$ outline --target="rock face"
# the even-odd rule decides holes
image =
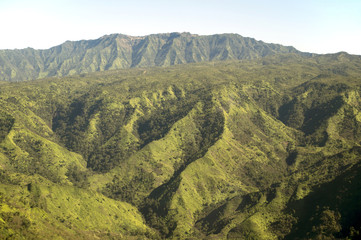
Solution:
[[[287,47],[276,44],[269,44],[250,38],[246,38],[236,34],[225,34],[205,36],[194,35],[187,33],[171,33],[167,34],[157,34],[139,37],[135,37],[118,34],[108,35],[95,40],[85,40],[72,42],[68,41],[58,46],[45,50],[37,50],[29,48],[20,50],[0,50],[0,80],[11,81],[22,81],[54,76],[62,76],[116,69],[122,69],[138,67],[167,66],[179,64],[207,61],[242,59],[253,59],[279,53],[296,53],[304,55],[311,55],[306,53],[302,53],[291,47]]]

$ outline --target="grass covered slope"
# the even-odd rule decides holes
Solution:
[[[225,239],[229,238],[252,239],[303,239],[321,237],[359,237],[359,185],[358,176],[360,160],[360,103],[361,58],[343,53],[309,58],[293,54],[278,55],[251,61],[234,61],[181,65],[164,68],[150,68],[110,71],[85,75],[5,84],[1,85],[0,102],[1,231],[1,235],[22,238],[90,238],[111,239],[124,238]],[[53,232],[45,232],[49,223]]]
[[[96,192],[70,186],[55,184],[45,179],[16,174],[2,175],[0,220],[1,222],[0,233],[2,238],[19,239],[90,239],[96,238],[105,239],[114,239],[125,238],[130,239],[134,236],[149,236],[153,234],[151,230],[146,226],[142,217],[138,210],[129,204],[110,199]]]

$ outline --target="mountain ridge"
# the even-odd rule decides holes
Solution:
[[[304,56],[311,56],[315,54],[301,52],[290,46],[283,46],[279,44],[267,43],[236,34],[197,35],[198,34],[172,32],[174,33],[153,34],[144,36],[130,36],[122,34],[115,34],[105,35],[97,39],[90,40],[68,41],[48,49],[37,50],[32,48],[9,50],[0,50],[0,80],[7,81],[21,81],[56,76],[63,76],[100,71],[141,67],[166,66],[207,61],[253,59],[281,53],[295,53]]]

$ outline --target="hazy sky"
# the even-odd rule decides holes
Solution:
[[[214,0],[102,0],[0,0],[0,49],[8,49],[32,47],[38,49],[43,49],[58,45],[68,40],[95,39],[107,34],[116,33],[139,36],[155,33],[178,32],[190,32],[194,34],[206,35],[220,33],[237,33],[246,37],[250,37],[270,43],[279,43],[285,45],[291,45],[302,51],[321,53],[332,53],[342,51],[361,55],[361,0]]]

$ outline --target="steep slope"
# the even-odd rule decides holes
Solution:
[[[311,54],[302,53],[291,47],[286,47],[276,44],[269,44],[250,38],[245,38],[239,35],[233,34],[225,34],[205,36],[194,35],[187,33],[171,33],[169,34],[157,34],[140,37],[135,37],[118,34],[107,35],[95,40],[85,40],[73,42],[68,41],[58,46],[45,50],[35,50],[30,48],[21,50],[0,50],[0,80],[11,81],[17,81],[30,80],[53,76],[62,76],[99,71],[139,67],[164,66],[187,63],[221,60],[244,59],[253,59],[278,53],[296,53],[304,55],[309,55]]]
[[[100,239],[128,238],[221,239],[304,239],[320,237],[358,237],[360,228],[359,174],[361,155],[360,146],[361,100],[361,58],[343,53],[309,58],[295,54],[276,55],[250,61],[231,61],[187,64],[168,67],[142,68],[111,71],[1,85],[0,100],[0,149],[1,185],[0,232],[3,236],[45,238],[60,237],[64,239],[78,238],[85,239],[93,234]],[[53,230],[50,235],[44,231],[49,221]]]
[[[145,237],[154,235],[153,231],[146,226],[142,216],[136,208],[127,203],[116,201],[96,192],[70,186],[55,184],[43,178],[25,175],[13,174],[4,174],[3,171],[1,175],[0,194],[0,235],[2,239],[112,239],[117,239],[121,238],[134,239],[141,236]]]

